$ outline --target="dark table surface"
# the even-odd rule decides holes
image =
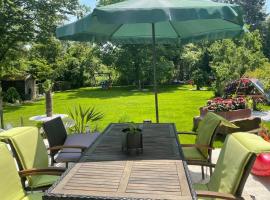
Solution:
[[[128,154],[122,152],[122,129],[127,127],[127,124],[110,124],[103,133],[91,147],[86,150],[79,162],[69,169],[62,176],[45,194],[43,198],[46,200],[51,199],[55,200],[64,199],[197,199],[193,190],[186,163],[183,159],[181,148],[180,149],[174,124],[145,124],[141,125],[143,136],[143,154],[138,154],[134,153]]]

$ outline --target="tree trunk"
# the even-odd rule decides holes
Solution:
[[[53,101],[52,98],[52,93],[50,89],[49,91],[45,92],[46,104],[46,113],[47,117],[52,117],[53,112],[52,101]]]
[[[3,98],[2,91],[1,80],[0,83],[0,115],[1,129],[4,129],[4,125],[3,114]]]

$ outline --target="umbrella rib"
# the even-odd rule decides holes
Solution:
[[[123,24],[120,24],[109,36],[109,38],[113,38],[111,37],[120,29]]]
[[[181,38],[176,29],[172,23],[172,21],[170,19],[169,22],[176,34],[178,38],[179,41],[180,39]]]

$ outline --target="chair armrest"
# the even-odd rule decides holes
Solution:
[[[190,165],[196,165],[210,167],[215,168],[216,165],[212,163],[204,161],[196,160],[186,160],[187,164]]]
[[[217,192],[209,191],[196,191],[197,197],[215,198],[219,198],[229,200],[242,200],[242,198],[235,197],[234,195],[230,194]]]
[[[88,148],[84,146],[74,145],[69,145],[67,146],[56,146],[47,148],[47,150],[54,151],[65,149],[67,148],[80,149],[83,151]]]
[[[192,144],[181,144],[181,147],[190,147],[203,148],[211,150],[215,149],[214,148],[207,145]]]
[[[36,169],[36,168],[24,170],[19,171],[19,175],[22,177],[37,175],[60,175],[58,176],[62,175],[63,171],[64,173],[66,169],[65,168],[57,167],[52,167],[48,168]]]
[[[178,135],[184,134],[189,135],[197,135],[197,133],[192,131],[188,132],[189,131],[186,131],[182,132],[177,132]]]

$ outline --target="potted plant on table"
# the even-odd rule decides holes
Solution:
[[[126,128],[122,130],[123,134],[122,141],[122,151],[124,151],[128,153],[132,150],[136,150],[138,152],[142,152],[143,150],[143,144],[142,131],[138,126],[133,123],[129,123],[127,128]]]

